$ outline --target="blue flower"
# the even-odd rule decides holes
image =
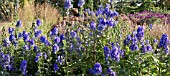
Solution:
[[[65,4],[63,5],[65,5],[65,9],[67,9],[67,10],[73,7],[73,5],[72,5],[70,0],[65,0]]]
[[[26,50],[30,50],[32,48],[28,45],[24,45],[23,49],[24,48]]]
[[[30,39],[29,41],[30,45],[34,45],[34,39]]]
[[[149,28],[152,29],[153,25],[151,24],[150,23]]]
[[[41,21],[42,20],[38,19],[36,21],[37,26],[40,26],[41,25]]]
[[[23,60],[20,65],[20,69],[23,75],[24,74],[25,75],[26,74],[27,62],[26,60]]]
[[[100,24],[98,26],[98,30],[101,31],[103,31],[105,27],[104,25]]]
[[[38,57],[37,57],[33,60],[37,63],[39,59]]]
[[[52,31],[52,35],[57,35],[58,33],[58,28],[56,27],[54,27]]]
[[[140,49],[142,52],[142,53],[146,53],[147,51],[147,47],[143,44]]]
[[[38,46],[34,46],[34,49],[32,49],[36,52],[38,52],[39,49]]]
[[[102,72],[102,67],[100,63],[98,61],[94,66],[93,70],[95,75],[101,74]]]
[[[112,51],[111,49],[110,56],[112,60],[114,60],[119,61],[120,59],[120,54],[117,47],[116,46],[112,46]]]
[[[128,45],[130,43],[131,37],[129,34],[124,41],[124,43],[123,41],[124,45]]]
[[[136,36],[138,40],[142,40],[144,37],[144,28],[141,26],[139,26],[137,30],[137,32]]]
[[[39,37],[41,35],[42,31],[40,30],[36,31],[35,30],[34,35],[35,37]]]
[[[168,46],[169,40],[169,38],[167,34],[163,34],[160,41],[158,46],[161,48],[163,48],[167,46]]]
[[[76,37],[77,37],[77,33],[75,31],[71,31],[70,34],[73,38]]]
[[[58,45],[54,45],[52,48],[53,53],[55,54],[58,53],[56,52],[60,50],[59,49]]]
[[[135,51],[138,50],[138,45],[135,43],[134,43],[130,45],[130,49],[131,51]]]
[[[45,36],[41,36],[40,39],[41,42],[44,43],[46,42],[46,37]]]
[[[21,27],[22,25],[22,21],[20,20],[19,19],[16,25],[16,27]]]
[[[106,46],[102,49],[104,49],[104,53],[106,61],[107,63],[108,59],[109,55],[110,55],[110,51],[109,47]]]
[[[8,33],[11,34],[13,34],[14,30],[14,28],[9,27],[8,29]]]
[[[58,57],[57,55],[57,60],[56,61],[61,64],[59,65],[61,65],[63,60],[63,56],[59,55]]]
[[[85,1],[83,0],[79,0],[78,2],[78,6],[81,7],[85,4]]]
[[[148,53],[150,51],[152,51],[152,46],[149,44],[146,45]]]
[[[93,20],[90,24],[90,28],[91,30],[95,30],[96,28],[96,24]]]
[[[60,41],[64,40],[65,39],[63,34],[61,34],[60,37]]]
[[[56,65],[55,63],[53,68],[55,73],[58,69],[59,71],[59,68],[57,64]]]
[[[15,38],[14,34],[11,34],[9,37],[9,41],[13,42],[11,41],[15,40]]]
[[[53,44],[47,40],[46,41],[44,44],[47,46],[49,46]]]
[[[54,42],[58,44],[60,41],[60,37],[55,37],[54,40]]]
[[[22,33],[18,33],[18,37],[19,39],[22,38]]]

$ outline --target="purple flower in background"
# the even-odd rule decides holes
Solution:
[[[36,21],[37,26],[40,26],[41,25],[41,21],[42,20],[38,19]]]
[[[45,36],[41,36],[40,39],[41,42],[44,43],[46,42],[46,37]]]
[[[58,57],[57,55],[57,60],[56,61],[61,64],[59,65],[61,65],[63,60],[63,56],[59,55]]]
[[[116,76],[116,73],[109,67],[107,71],[107,72],[109,75],[110,76]]]
[[[38,57],[37,57],[33,60],[37,63],[39,59]]]
[[[63,34],[61,34],[60,37],[60,41],[64,40],[65,39]]]
[[[83,0],[79,0],[78,2],[78,6],[81,7],[85,4],[85,1]]]
[[[100,63],[98,62],[94,65],[93,70],[95,75],[101,74],[102,72],[102,67]]]
[[[54,27],[52,31],[52,35],[57,35],[58,33],[58,28],[56,27]]]
[[[155,43],[159,42],[158,41],[155,37],[154,42]]]
[[[30,39],[29,41],[30,45],[34,45],[34,39]]]
[[[22,38],[22,33],[18,33],[18,37],[19,39]]]
[[[17,24],[16,22],[16,27],[21,27],[22,25],[22,21],[20,20],[18,20]]]
[[[49,46],[53,44],[47,40],[46,40],[44,44],[46,45],[44,46]]]
[[[27,62],[26,60],[23,60],[20,65],[20,69],[23,75],[24,74],[25,75],[26,74]]]
[[[169,47],[167,45],[164,49],[165,54],[168,55],[169,53]]]
[[[65,4],[63,5],[65,5],[65,9],[67,9],[67,10],[73,7],[72,3],[71,5],[71,0],[65,0]]]
[[[59,71],[59,68],[57,64],[56,65],[55,63],[53,68],[55,73],[58,69]]]
[[[26,50],[30,50],[32,48],[28,45],[24,45],[23,49],[24,48]]]

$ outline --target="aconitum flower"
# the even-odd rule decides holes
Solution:
[[[70,34],[73,38],[76,37],[77,37],[77,33],[75,31],[71,31]]]
[[[130,42],[131,38],[130,33],[126,38],[123,43],[125,44],[123,45],[128,45]]]
[[[142,53],[146,53],[147,51],[147,47],[144,45],[142,45],[140,49],[142,52]]]
[[[78,6],[81,7],[85,4],[85,1],[83,0],[79,0],[78,2]]]
[[[109,67],[107,71],[107,72],[109,75],[110,76],[116,76],[116,73]]]
[[[23,37],[24,42],[30,41],[29,40],[30,38],[28,34],[24,34]]]
[[[102,67],[100,63],[98,61],[94,66],[93,71],[94,69],[94,74],[97,75],[102,73]]]
[[[38,52],[39,49],[38,46],[35,45],[33,51]]]
[[[136,36],[138,40],[142,40],[144,37],[144,28],[141,26],[139,26],[137,30],[137,32]]]
[[[60,37],[55,37],[54,40],[54,42],[58,44],[60,41]]]
[[[13,42],[11,41],[15,40],[15,35],[13,34],[12,33],[9,37],[9,41]]]
[[[111,49],[110,56],[112,60],[114,60],[119,61],[120,59],[120,54],[117,47],[116,46],[112,46],[112,51]]]
[[[65,9],[67,9],[67,10],[73,7],[72,3],[71,5],[71,0],[65,0],[65,4],[63,5],[65,5]]]
[[[8,33],[11,34],[13,34],[14,30],[14,28],[9,27],[8,29]]]
[[[20,69],[23,75],[24,74],[25,75],[26,74],[27,62],[26,60],[23,60],[20,65]]]
[[[34,39],[30,39],[29,41],[30,45],[34,45]]]
[[[36,31],[35,30],[34,35],[35,37],[39,37],[41,35],[42,31],[40,30]]]
[[[169,53],[169,47],[167,45],[164,49],[165,54],[168,55]]]
[[[58,33],[58,29],[59,28],[55,27],[53,28],[51,33],[53,34],[51,35],[57,35]]]
[[[33,60],[37,63],[39,60],[39,58],[37,57]]]
[[[55,54],[58,53],[56,52],[60,50],[59,49],[58,45],[55,44],[52,48],[53,53]]]
[[[104,53],[106,61],[107,63],[108,59],[109,55],[110,57],[110,51],[109,47],[106,46],[102,49],[104,49]]]
[[[18,37],[19,39],[22,38],[22,33],[18,33]]]
[[[153,25],[151,24],[150,23],[149,28],[152,29]]]
[[[23,49],[24,48],[26,50],[30,50],[32,48],[28,45],[24,45]]]
[[[98,26],[98,30],[101,31],[103,31],[105,27],[104,25],[100,24]]]
[[[56,61],[61,64],[59,65],[61,65],[63,60],[63,56],[59,55],[58,57],[57,55],[57,60]]]
[[[58,69],[59,71],[59,68],[57,64],[56,65],[55,63],[53,68],[55,73]]]
[[[46,40],[45,44],[44,42],[45,46],[49,46],[53,44],[47,40]]]
[[[135,43],[134,43],[130,45],[130,49],[131,51],[135,51],[138,50],[138,45]]]
[[[22,21],[20,20],[19,19],[16,25],[16,27],[21,27],[22,25]]]
[[[60,37],[60,41],[64,40],[65,39],[63,34],[61,34]]]
[[[41,21],[42,20],[38,19],[36,21],[37,26],[40,26],[41,25]]]
[[[90,28],[91,30],[95,30],[96,28],[96,24],[93,20],[90,24]]]
[[[155,38],[154,41],[155,44],[159,41]]]
[[[152,46],[149,44],[146,45],[148,53],[150,51],[152,51]]]
[[[161,48],[167,47],[169,42],[169,38],[167,34],[163,34],[160,41],[158,46]]]
[[[40,39],[41,42],[44,43],[46,42],[46,37],[45,36],[41,36]]]

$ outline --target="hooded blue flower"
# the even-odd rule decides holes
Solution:
[[[18,33],[18,37],[19,39],[22,38],[22,33]]]
[[[169,38],[167,34],[163,34],[160,41],[158,46],[161,48],[164,48],[168,46],[169,42]]]
[[[56,27],[54,27],[52,31],[52,35],[57,35],[58,33],[58,28]]]
[[[112,51],[111,49],[110,56],[112,60],[114,60],[119,61],[120,59],[120,54],[117,47],[116,46],[112,46]]]
[[[60,41],[64,40],[65,39],[63,34],[61,34],[60,37]]]
[[[58,53],[56,52],[60,50],[59,49],[58,45],[54,45],[52,48],[53,53],[55,54]]]
[[[33,51],[38,52],[39,49],[38,46],[34,46],[34,47]]]
[[[125,44],[123,45],[128,45],[130,42],[131,38],[130,33],[126,38],[123,43]]]
[[[11,41],[15,40],[15,35],[14,34],[10,34],[9,39],[9,41],[13,42]]]
[[[102,67],[100,63],[98,62],[94,65],[93,70],[95,75],[101,74],[102,72]]]
[[[71,0],[65,0],[65,4],[63,5],[65,5],[65,9],[67,9],[67,10],[73,7],[72,3],[71,5]]]
[[[77,33],[75,31],[71,31],[70,34],[73,38],[76,37],[77,37]]]
[[[138,49],[138,45],[136,43],[132,43],[130,46],[130,50],[133,51],[137,51]]]
[[[16,25],[16,27],[21,27],[22,25],[22,21],[20,20],[19,19]]]
[[[46,42],[46,37],[45,36],[41,36],[40,39],[41,42],[44,43]]]
[[[14,30],[14,28],[9,27],[8,29],[8,33],[11,34],[13,34]]]
[[[56,65],[55,63],[53,68],[55,73],[58,69],[59,71],[59,68],[57,64]]]
[[[37,26],[40,26],[41,25],[41,21],[42,20],[38,19],[36,21]]]
[[[25,75],[26,74],[27,62],[26,60],[23,60],[20,65],[20,69],[23,75],[24,74]]]
[[[54,40],[54,42],[58,44],[60,41],[60,37],[55,37]]]
[[[30,39],[29,41],[30,45],[34,45],[34,39]]]
[[[42,31],[40,30],[36,31],[35,30],[34,35],[35,37],[39,37],[41,35]]]
[[[141,26],[139,26],[137,30],[137,32],[136,36],[138,40],[142,40],[144,37],[144,28]]]
[[[85,1],[83,0],[79,0],[78,2],[78,6],[81,7],[85,4]]]
[[[105,26],[101,24],[98,25],[98,30],[101,31],[103,31],[105,28]]]
[[[90,24],[90,28],[91,30],[95,30],[96,28],[96,24],[93,20]]]
[[[110,57],[110,51],[109,47],[106,46],[102,49],[104,49],[104,53],[106,61],[107,63],[108,59],[109,55]]]

